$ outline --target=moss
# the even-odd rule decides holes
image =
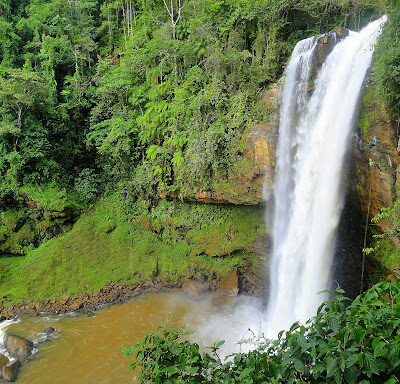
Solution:
[[[1,222],[0,224],[0,243],[5,241],[7,237],[9,232],[6,226],[4,226]]]
[[[371,284],[375,284],[382,281],[394,281],[398,280],[400,273],[400,254],[393,242],[388,239],[381,239],[373,243],[375,250],[372,255],[372,260],[375,265],[375,269],[373,273],[369,278]]]
[[[53,231],[59,225],[57,222],[47,218],[38,223],[38,227],[41,231],[46,232]]]
[[[0,245],[0,251],[15,255],[19,254],[21,255],[25,254],[34,247],[33,243],[34,243],[38,236],[37,230],[31,222],[27,222],[15,233],[9,234],[3,244]]]
[[[26,215],[24,211],[22,210],[12,209],[1,213],[1,220],[4,225],[7,229],[11,231],[15,231],[20,223],[25,219]]]
[[[256,257],[251,251],[251,242],[263,234],[262,213],[254,208],[190,204],[161,201],[158,207],[146,212],[127,213],[124,205],[116,195],[101,200],[91,211],[81,216],[70,232],[48,241],[22,258],[0,258],[0,270],[7,271],[7,277],[0,280],[0,295],[9,303],[52,298],[64,294],[77,295],[87,292],[98,290],[111,281],[127,281],[132,282],[154,278],[154,273],[157,268],[157,277],[175,279],[192,276],[197,273],[225,275],[232,267],[256,263]],[[205,253],[206,248],[213,252],[225,257],[210,257]],[[229,241],[227,246],[216,240],[218,236]],[[142,223],[144,217],[148,224],[145,228]]]
[[[377,247],[375,252],[375,256],[381,263],[385,268],[391,271],[398,269],[400,269],[400,256],[399,252],[393,243],[388,239],[384,239],[379,242],[379,246]]]
[[[371,110],[371,106],[374,102],[374,99],[373,92],[369,89],[364,96],[362,100],[362,109],[360,118],[358,122],[358,125],[360,129],[361,133],[361,136],[365,142],[369,140],[371,121],[373,117],[373,110]]]
[[[361,131],[362,138],[365,140],[367,140],[369,134],[370,124],[367,113],[364,114],[363,113],[358,123],[359,127]]]
[[[7,196],[8,202],[1,207],[9,205],[13,208],[0,213],[0,253],[4,254],[23,255],[40,244],[44,240],[53,237],[70,229],[73,223],[76,219],[80,211],[84,206],[80,204],[74,195],[58,188],[52,185],[48,185],[43,187],[24,186]]]
[[[362,197],[364,196],[364,190],[362,186],[363,185],[357,184],[356,187],[356,189],[359,195]]]
[[[361,132],[361,136],[364,141],[370,143],[370,137],[373,133],[371,131],[371,127],[379,125],[376,123],[379,122],[381,117],[382,111],[384,109],[383,102],[380,98],[375,88],[371,85],[364,96],[362,102],[362,106],[361,115],[358,124]]]
[[[79,201],[77,194],[60,188],[56,185],[36,186],[31,186],[27,185],[18,189],[18,193],[24,195],[25,199],[29,200],[38,205],[38,207],[51,211],[61,212],[67,208],[70,208],[76,210],[81,210],[86,207]]]
[[[37,231],[33,224],[29,222],[23,225],[19,231],[15,234],[14,238],[16,242],[24,246],[28,245],[34,242],[36,238],[37,235]]]

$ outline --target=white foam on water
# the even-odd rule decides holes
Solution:
[[[21,320],[18,318],[14,318],[16,319],[6,320],[0,323],[0,353],[6,355],[9,359],[10,357],[5,349],[3,344],[4,332],[5,329],[12,324],[18,323]]]

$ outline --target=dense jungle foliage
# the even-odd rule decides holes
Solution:
[[[201,349],[198,344],[187,341],[188,333],[180,330],[161,329],[156,333],[148,335],[144,340],[133,347],[125,349],[125,355],[134,354],[140,371],[140,379],[142,383],[182,383],[267,384],[290,383],[305,384],[317,383],[334,384],[392,384],[399,383],[400,373],[400,284],[381,283],[357,298],[349,305],[345,296],[339,295],[320,306],[316,316],[303,325],[296,323],[286,332],[281,331],[276,341],[267,340],[262,337],[255,337],[256,347],[252,352],[234,354],[227,360],[218,355],[222,340],[207,350]]]
[[[213,183],[228,184],[245,146],[243,134],[248,126],[267,118],[268,112],[258,99],[269,86],[280,78],[294,45],[301,39],[341,26],[358,29],[385,13],[390,17],[378,45],[374,70],[378,90],[396,120],[400,113],[400,47],[399,40],[400,18],[397,0],[174,0],[170,1],[158,0],[0,0],[0,255],[17,256],[29,254],[42,243],[71,229],[79,215],[104,195],[124,196],[115,216],[133,217],[137,214],[151,215],[160,196],[191,196],[200,189],[207,190]],[[384,212],[382,218],[393,222],[387,237],[398,235],[398,204]],[[3,274],[12,274],[18,263],[3,258]],[[258,215],[252,215],[247,231],[258,223]],[[100,218],[95,226],[102,226]],[[212,217],[215,210],[208,208]]]
[[[357,29],[384,12],[391,13],[396,1],[382,0],[176,0],[165,2],[161,0],[0,0],[0,196],[3,202],[30,186],[46,194],[49,190],[55,198],[69,196],[74,201],[90,203],[105,191],[120,188],[130,198],[154,199],[160,193],[175,193],[207,186],[212,177],[224,180],[229,179],[229,170],[242,150],[242,133],[250,123],[262,120],[264,111],[255,104],[261,91],[280,76],[295,43],[300,39],[326,31],[338,25]],[[379,71],[380,83],[392,108],[398,108],[399,44],[391,44],[391,36],[382,45],[381,69],[390,64],[391,74],[383,70]],[[396,27],[388,27],[387,35],[398,34]],[[399,24],[399,16],[394,15],[393,24]]]

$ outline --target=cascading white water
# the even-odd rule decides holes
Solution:
[[[318,307],[325,297],[316,293],[330,287],[329,281],[335,233],[342,209],[342,196],[340,184],[347,146],[352,129],[354,115],[364,78],[371,63],[374,46],[387,18],[385,16],[366,27],[358,33],[352,32],[342,41],[338,43],[326,59],[315,80],[313,95],[308,99],[308,91],[313,54],[316,46],[316,38],[306,39],[297,44],[287,68],[282,101],[275,187],[275,206],[273,235],[274,243],[273,258],[271,268],[271,289],[268,307],[267,334],[272,337],[296,321],[304,322],[315,314]]]
[[[5,349],[3,345],[3,341],[4,335],[3,329],[8,327],[10,324],[15,323],[21,321],[18,319],[15,319],[11,320],[6,320],[2,322],[0,322],[0,354],[5,354],[9,359],[10,357]]]

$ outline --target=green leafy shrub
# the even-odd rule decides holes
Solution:
[[[12,209],[7,211],[1,212],[1,216],[0,217],[2,222],[7,229],[11,231],[15,231],[20,224],[26,217],[25,211],[21,210]]]
[[[75,189],[78,194],[83,201],[90,202],[94,200],[98,196],[100,192],[101,183],[100,176],[92,169],[84,168],[75,180]]]
[[[385,27],[377,46],[375,55],[376,59],[374,67],[379,92],[382,98],[390,108],[393,114],[398,116],[400,109],[400,8],[396,6],[389,16],[389,20]]]
[[[140,368],[140,379],[142,383],[253,383],[268,384],[289,383],[327,383],[338,384],[342,383],[357,384],[379,383],[392,384],[399,383],[400,371],[400,284],[381,283],[359,296],[348,306],[342,290],[338,290],[339,295],[321,305],[316,316],[303,325],[296,323],[287,331],[280,332],[276,340],[262,340],[259,347],[248,353],[237,353],[224,360],[218,356],[218,349],[224,342],[217,343],[208,351],[202,350],[199,345],[186,340],[188,333],[177,329],[161,329],[156,333],[150,334],[132,348],[126,348],[123,352],[127,355],[133,354],[137,362],[131,366]]]

